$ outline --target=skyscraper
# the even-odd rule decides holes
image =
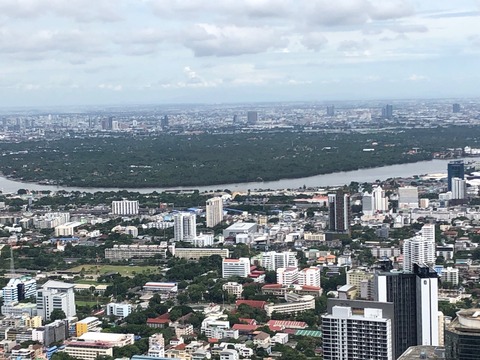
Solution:
[[[408,347],[418,345],[427,345],[438,346],[439,342],[438,319],[438,274],[432,269],[426,266],[415,264],[412,272],[404,271],[380,272],[375,274],[374,297],[376,301],[385,302],[392,302],[394,305],[394,347],[395,358],[398,358]]]
[[[344,232],[348,232],[350,229],[351,209],[350,206],[350,195],[345,193],[341,190],[334,194],[328,194],[329,208],[329,226],[331,231]]]
[[[362,211],[364,215],[372,216],[375,211],[373,195],[367,192],[365,192],[362,197]]]
[[[435,224],[426,224],[422,227],[421,231],[412,238],[404,240],[403,249],[403,269],[406,271],[413,271],[414,264],[418,264],[421,265],[426,264],[431,266],[435,264]]]
[[[206,202],[206,219],[207,227],[213,227],[218,224],[223,220],[223,201],[221,197],[213,197],[215,198],[208,199]]]
[[[174,215],[174,237],[175,241],[189,241],[193,240],[196,236],[196,214],[184,212],[181,212]]]
[[[464,164],[463,160],[455,160],[457,161],[452,161],[448,163],[447,169],[448,173],[448,191],[452,191],[452,179],[455,177],[463,180],[464,178]]]
[[[256,124],[258,120],[258,113],[255,111],[248,111],[247,114],[247,124],[252,125]]]
[[[334,116],[335,114],[335,109],[334,105],[329,105],[331,106],[327,106],[327,116]]]
[[[460,359],[465,360],[475,360],[479,358],[480,350],[480,325],[479,321],[480,309],[478,308],[460,310],[456,313],[457,317],[445,328],[445,360],[456,360]]]
[[[374,210],[377,212],[387,211],[388,209],[388,200],[386,196],[384,191],[381,186],[376,186],[378,187],[374,187],[372,192],[374,205]]]
[[[455,113],[459,113],[461,110],[460,104],[456,103],[455,102],[452,106],[452,112]]]
[[[382,110],[382,117],[385,119],[391,119],[393,116],[393,105],[389,104],[387,104]]]
[[[459,199],[465,199],[466,197],[466,181],[462,179],[455,177],[453,177],[451,182],[452,188],[451,190],[452,194],[452,199],[458,200]]]

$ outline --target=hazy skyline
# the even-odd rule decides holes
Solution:
[[[243,1],[143,0],[47,0],[0,0],[0,107],[15,106],[196,102],[307,101],[367,99],[458,97],[478,97],[480,47],[480,1],[419,0],[415,1],[319,0],[247,0]]]

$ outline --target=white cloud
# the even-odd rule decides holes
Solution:
[[[102,83],[98,85],[98,87],[99,89],[115,91],[121,91],[123,90],[123,86],[120,84],[116,84]]]
[[[407,79],[407,80],[412,81],[423,81],[428,80],[428,77],[421,75],[414,74],[410,75]]]

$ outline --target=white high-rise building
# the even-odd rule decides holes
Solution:
[[[75,284],[66,283],[57,281],[49,280],[37,291],[37,313],[45,320],[49,320],[52,311],[57,309],[63,311],[67,318],[72,317],[76,315],[75,298],[74,288]]]
[[[457,286],[459,282],[459,268],[448,267],[441,270],[441,278],[442,282],[452,283],[450,284]]]
[[[174,237],[175,241],[192,241],[196,236],[196,214],[192,213],[185,212],[181,212],[174,215]]]
[[[435,253],[435,224],[426,224],[422,227],[421,231],[412,238],[404,240],[403,249],[403,269],[406,271],[413,271],[413,265],[415,264],[424,265],[422,264],[433,265],[436,258]]]
[[[250,262],[249,258],[240,258],[238,259],[223,259],[222,266],[222,278],[228,278],[234,276],[243,277],[247,277],[250,273]]]
[[[265,269],[270,271],[274,270],[275,271],[279,268],[298,267],[298,261],[296,257],[296,253],[290,251],[278,253],[273,251],[263,253],[262,258],[262,265]]]
[[[388,209],[388,198],[386,198],[385,192],[382,188],[381,186],[378,186],[373,188],[373,192],[372,193],[373,197],[374,209],[376,212],[380,212],[387,211]]]
[[[383,313],[382,309],[365,308],[363,314],[354,314],[351,307],[341,306],[332,306],[332,314],[322,315],[323,349],[323,359],[328,360],[357,359],[361,360],[378,359],[393,360],[393,332],[391,319],[383,317]]]
[[[466,197],[466,182],[465,180],[460,178],[454,177],[453,179],[452,177],[451,185],[452,199],[465,199]]]
[[[136,200],[132,201],[126,200],[123,200],[119,201],[112,201],[112,214],[115,215],[138,215],[139,211],[139,202]]]
[[[418,310],[417,315],[417,339],[418,345],[439,346],[439,328],[438,305],[438,276],[423,276],[421,273],[417,278],[416,284],[417,286],[417,306]]]
[[[208,199],[206,203],[206,221],[207,227],[213,227],[218,224],[223,220],[223,201],[221,197],[213,197],[215,198]]]
[[[321,273],[319,268],[317,267],[309,267],[311,268],[306,268],[301,270],[298,275],[298,284],[301,285],[320,287],[321,287]]]
[[[289,286],[293,284],[297,283],[299,274],[298,268],[294,267],[289,267],[291,268],[281,268],[277,269],[277,283],[282,285],[285,286]]]

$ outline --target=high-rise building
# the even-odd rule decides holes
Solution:
[[[398,189],[398,194],[399,198],[398,202],[398,206],[400,209],[407,208],[418,208],[419,204],[418,192],[418,188],[413,186],[405,186]]]
[[[431,266],[435,264],[436,257],[435,240],[435,224],[424,224],[421,231],[412,238],[404,240],[403,249],[403,269],[406,271],[413,271],[414,264],[424,265],[425,264]]]
[[[350,195],[342,192],[343,191],[339,191],[334,194],[328,194],[329,208],[329,227],[331,231],[344,232],[349,232],[350,228],[351,211],[350,204]]]
[[[453,177],[451,181],[452,190],[451,188],[452,195],[452,199],[458,200],[461,199],[465,199],[466,197],[466,182],[464,179],[456,178],[458,177]]]
[[[228,278],[234,276],[243,277],[247,277],[250,273],[250,262],[249,258],[240,258],[238,259],[223,259],[222,266],[222,278]]]
[[[66,283],[62,282],[49,280],[37,291],[37,308],[38,314],[45,320],[49,320],[53,310],[62,310],[65,314],[67,318],[72,317],[76,315],[75,298],[74,288],[75,284]]]
[[[455,160],[457,161],[452,161],[448,163],[447,167],[448,175],[448,191],[452,191],[452,179],[455,178],[464,179],[465,167],[463,160]]]
[[[378,359],[393,360],[392,346],[393,338],[392,320],[383,316],[383,309],[371,308],[364,308],[363,313],[353,312],[351,307],[343,306],[333,306],[332,313],[322,316],[323,350],[323,358],[326,360],[332,360],[355,359],[361,360]]]
[[[169,125],[169,119],[167,115],[165,115],[161,120],[161,127],[164,128],[168,127]]]
[[[375,211],[374,206],[374,202],[373,195],[367,192],[365,192],[362,197],[362,210],[363,214],[369,216],[373,215]]]
[[[385,119],[391,119],[393,116],[393,105],[389,104],[387,104],[382,110],[382,117]]]
[[[294,267],[289,267],[291,268],[281,268],[277,269],[277,283],[285,286],[289,286],[295,283],[297,283],[299,275],[299,273],[298,268]]]
[[[320,268],[316,267],[309,267],[311,268],[306,268],[299,271],[298,276],[298,284],[304,286],[310,286],[321,287],[321,273]]]
[[[479,308],[461,310],[456,313],[457,317],[446,326],[445,331],[445,360],[475,360],[479,358],[480,350],[480,321],[479,323],[480,312]]]
[[[384,272],[379,272],[375,274],[374,299],[380,302],[392,302],[394,306],[394,353],[396,359],[407,349],[411,346],[420,345],[428,345],[437,346],[439,342],[438,315],[438,275],[434,270],[426,266],[419,266],[415,264],[413,272],[400,271]]]
[[[181,212],[174,215],[174,237],[175,241],[192,241],[196,236],[196,214],[184,212]]]
[[[262,266],[267,270],[271,271],[275,271],[279,268],[283,268],[298,267],[298,261],[296,257],[296,253],[291,251],[287,251],[278,253],[278,252],[271,251],[263,253],[262,258]]]
[[[257,123],[258,119],[258,113],[255,111],[248,111],[247,114],[247,124],[251,125],[255,125]]]
[[[380,212],[387,211],[388,209],[388,199],[385,194],[385,192],[382,188],[381,186],[376,186],[375,188],[374,186],[372,193],[373,197],[374,209],[376,212]]]
[[[139,204],[138,200],[131,201],[127,200],[123,200],[119,201],[112,201],[112,214],[117,215],[138,215],[139,211]]]
[[[3,303],[6,305],[9,305],[29,298],[36,297],[37,291],[36,280],[29,277],[23,277],[19,278],[10,279],[6,286],[2,290]]]
[[[334,105],[329,105],[331,106],[327,106],[327,116],[334,116],[335,114],[335,109]]]
[[[223,220],[223,201],[221,197],[213,197],[215,198],[208,199],[206,202],[206,219],[207,227],[213,227],[218,224]]]
[[[460,104],[456,103],[455,102],[452,106],[452,112],[455,113],[459,113],[461,110]]]

